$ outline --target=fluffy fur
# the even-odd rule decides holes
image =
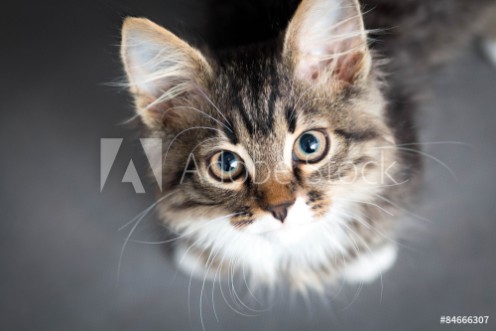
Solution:
[[[163,198],[158,205],[160,217],[176,236],[175,261],[189,273],[215,278],[241,272],[251,275],[252,282],[270,285],[285,281],[301,291],[311,288],[320,290],[340,277],[353,281],[372,280],[392,265],[396,249],[392,246],[395,222],[415,185],[420,169],[412,111],[414,107],[409,90],[399,75],[383,76],[384,62],[377,54],[380,49],[371,48],[366,29],[388,28],[395,10],[380,9],[389,6],[396,8],[392,1],[364,1],[379,8],[368,13],[364,24],[360,3],[355,0],[304,0],[292,16],[287,28],[275,33],[272,28],[258,42],[227,49],[216,47],[225,43],[219,40],[209,52],[201,52],[166,30],[145,19],[128,17],[123,26],[122,56],[138,113],[146,127],[145,136],[162,138],[165,146],[162,170],[163,184]],[[326,137],[328,145],[323,158],[316,163],[300,162],[294,158],[295,144],[303,133],[316,130]],[[210,171],[212,155],[221,150],[232,151],[242,160],[245,175],[233,181],[219,181]],[[384,44],[390,46],[383,54],[393,57],[391,68],[406,64],[410,57],[401,55],[418,40],[394,33]],[[432,7],[424,1],[406,1],[397,10],[413,6],[426,9]],[[428,54],[422,66],[428,68],[437,56]],[[288,8],[296,7],[297,1],[288,1]],[[279,17],[281,25],[285,26],[284,17]],[[285,212],[274,213],[276,207]]]

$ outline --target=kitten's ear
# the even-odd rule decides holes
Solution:
[[[193,93],[210,77],[212,70],[204,56],[197,50],[167,30],[144,18],[127,18],[124,22],[122,31],[121,55],[128,78],[130,89],[135,98],[137,110],[146,125],[151,126],[159,125],[168,120],[164,116],[170,101],[187,93]]]
[[[311,83],[331,82],[341,84],[352,84],[368,76],[371,66],[371,56],[367,44],[367,37],[362,19],[360,7],[358,0],[303,0],[289,25],[285,36],[284,47],[284,55],[289,58],[294,68],[296,76]]]

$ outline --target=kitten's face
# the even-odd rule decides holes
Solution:
[[[188,122],[179,120],[174,127],[169,126],[163,131],[167,137],[165,146],[170,146],[164,169],[165,187],[176,192],[163,209],[165,218],[181,226],[182,220],[209,219],[232,214],[228,219],[232,227],[245,232],[262,234],[268,237],[279,236],[295,227],[294,235],[301,230],[301,225],[318,221],[329,217],[333,205],[344,205],[348,202],[367,201],[381,183],[381,163],[392,161],[391,150],[377,148],[391,143],[390,133],[380,120],[383,102],[374,86],[347,87],[328,94],[291,78],[291,68],[285,65],[283,59],[269,58],[241,63],[246,57],[230,60],[217,69],[215,77],[204,92],[206,96],[172,110],[188,114]]]
[[[392,183],[396,168],[392,134],[383,120],[384,102],[374,73],[357,2],[347,0],[351,5],[343,7],[340,1],[310,0],[303,2],[289,26],[284,39],[272,45],[255,46],[209,59],[167,31],[144,19],[130,19],[125,23],[123,57],[136,99],[137,109],[151,136],[162,137],[165,143],[163,176],[164,180],[164,198],[159,208],[164,219],[173,228],[195,241],[201,237],[206,246],[215,244],[216,236],[229,236],[236,232],[277,242],[289,243],[321,240],[308,235],[307,231],[320,231],[314,224],[346,225],[344,220],[360,218],[381,188]]]

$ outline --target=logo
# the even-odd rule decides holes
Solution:
[[[100,158],[100,191],[102,191],[114,163],[123,141],[123,138],[102,138],[100,141],[100,149],[101,153]],[[139,140],[146,157],[151,166],[152,172],[159,187],[162,191],[162,139],[158,138],[143,138]],[[133,160],[131,159],[128,164],[125,172],[121,181],[123,183],[131,183],[136,193],[145,193],[145,189],[134,164]]]

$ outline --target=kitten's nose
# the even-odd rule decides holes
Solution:
[[[274,217],[275,218],[282,222],[284,222],[284,221],[287,216],[289,206],[290,207],[293,205],[294,201],[290,201],[292,202],[289,202],[273,206],[269,206],[268,205],[267,210],[271,212]]]

